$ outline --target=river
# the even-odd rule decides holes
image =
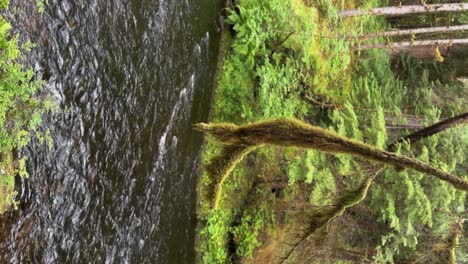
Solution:
[[[1,220],[0,263],[195,263],[194,243],[196,222],[196,186],[202,135],[192,130],[191,124],[207,120],[210,105],[220,38],[218,19],[224,1],[190,0],[48,0],[42,15],[37,11],[32,1],[20,0],[11,4],[15,28],[23,40],[28,38],[37,45],[26,59],[47,82],[45,90],[57,104],[59,109],[44,116],[43,131],[49,130],[53,140],[52,148],[35,139],[21,154],[28,157],[29,179],[22,179],[17,183],[19,210],[10,210]]]

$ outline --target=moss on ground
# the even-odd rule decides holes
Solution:
[[[1,152],[0,161],[0,214],[1,214],[8,210],[13,203],[15,195],[16,195],[15,190],[15,175],[14,162],[12,153],[8,151]]]

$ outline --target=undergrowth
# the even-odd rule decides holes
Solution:
[[[223,58],[218,76],[211,123],[230,122],[239,124],[272,118],[295,117],[385,150],[390,141],[409,131],[388,129],[392,126],[404,126],[409,122],[420,122],[424,126],[466,110],[466,97],[460,96],[464,88],[439,82],[425,68],[416,60],[403,56],[397,62],[403,75],[395,73],[389,56],[383,49],[356,53],[351,48],[362,43],[356,39],[346,39],[341,36],[363,34],[384,29],[386,23],[380,18],[364,17],[342,20],[336,18],[337,10],[359,7],[366,8],[383,5],[379,0],[355,1],[239,0],[228,11]],[[255,151],[242,160],[236,160],[231,174],[224,180],[222,188],[214,191],[213,186],[218,180],[206,170],[214,157],[220,156],[221,147],[209,139],[203,153],[204,172],[199,183],[199,202],[198,215],[201,225],[199,251],[203,263],[217,263],[242,262],[256,256],[256,249],[263,247],[265,230],[269,229],[285,230],[277,227],[288,223],[275,209],[278,199],[287,204],[296,203],[299,198],[313,206],[326,208],[349,190],[356,189],[367,176],[367,170],[361,160],[343,155],[330,156],[313,150],[267,147]],[[466,198],[464,193],[455,190],[444,182],[432,180],[418,172],[390,168],[382,172],[369,189],[366,199],[359,200],[379,224],[385,225],[387,229],[372,233],[373,237],[361,237],[362,241],[379,241],[367,246],[376,252],[371,258],[376,263],[398,262],[403,259],[411,259],[418,248],[426,242],[422,235],[426,227],[440,233],[449,228],[446,223],[465,209]],[[466,128],[455,128],[434,137],[424,139],[415,146],[403,144],[398,147],[397,152],[431,164],[448,172],[458,172],[464,169],[459,166],[466,158],[464,151],[467,145]],[[262,192],[276,191],[270,200],[260,194],[251,196],[252,188],[259,182],[264,182]],[[350,247],[354,242],[347,239],[354,230],[337,230],[344,237],[335,247]],[[249,202],[254,198],[269,201],[262,204]],[[442,71],[443,65],[434,64],[430,67]],[[217,206],[213,211],[213,198],[218,196]],[[275,186],[284,186],[279,192]]]

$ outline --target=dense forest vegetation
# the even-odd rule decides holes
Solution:
[[[468,263],[467,212],[466,186],[467,182],[468,112],[468,48],[466,44],[468,16],[464,5],[450,6],[452,12],[439,12],[448,7],[444,1],[385,1],[371,0],[357,1],[323,0],[237,0],[227,9],[224,32],[224,48],[220,64],[210,124],[198,124],[195,128],[209,133],[203,154],[203,174],[198,185],[199,199],[198,209],[199,225],[198,250],[201,263]],[[416,5],[421,10],[415,13],[413,8],[403,14],[383,15],[373,8],[395,6],[402,10],[409,5]],[[397,157],[433,168],[425,171],[393,160]]]

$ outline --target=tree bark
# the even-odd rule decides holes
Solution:
[[[468,10],[468,4],[458,3],[454,3],[450,4],[439,4],[417,5],[398,6],[390,7],[386,7],[366,9],[360,9],[346,10],[339,12],[339,17],[343,18],[355,16],[371,15],[376,16],[398,16],[412,14],[434,13],[447,12],[455,12],[464,11]]]
[[[436,134],[446,130],[455,126],[468,124],[468,112],[451,118],[446,119],[442,121],[408,135],[399,139],[387,146],[388,150],[392,151],[398,143],[401,143],[405,141],[409,141],[410,143],[414,143],[422,139]]]
[[[358,49],[360,50],[377,49],[389,49],[393,52],[400,52],[408,50],[413,47],[422,46],[428,46],[445,45],[449,46],[454,45],[468,45],[468,38],[466,39],[446,39],[430,40],[410,41],[398,42],[386,44],[373,44],[360,46]]]
[[[435,176],[440,179],[449,183],[456,188],[463,191],[468,191],[468,181],[455,175],[443,171],[421,161],[402,155],[382,150],[370,145],[351,139],[342,136],[334,132],[310,125],[296,119],[278,119],[274,120],[264,121],[239,126],[227,123],[215,124],[210,124],[200,123],[195,125],[196,130],[207,132],[217,140],[225,144],[234,145],[261,146],[267,144],[287,147],[291,146],[312,149],[328,153],[337,154],[346,154],[354,156],[358,156],[366,159],[401,168],[407,168]]]
[[[395,116],[388,115],[390,116],[385,116],[386,129],[389,130],[400,130],[405,129],[410,130],[414,130],[416,131],[424,128],[423,123],[424,117],[406,115],[405,117],[406,123],[404,124],[403,125],[401,120]]]
[[[431,263],[435,263],[454,264],[459,263],[457,262],[456,251],[459,246],[460,248],[460,240],[462,236],[463,238],[464,225],[463,225],[466,220],[463,216],[459,216],[459,220],[452,224],[451,232],[440,242],[435,245],[432,254],[429,255]]]
[[[359,38],[363,38],[386,37],[398,36],[411,35],[419,34],[436,33],[444,33],[458,31],[468,30],[468,24],[466,25],[448,26],[424,28],[413,29],[405,30],[398,30],[382,32],[374,33],[360,35],[356,36]]]

